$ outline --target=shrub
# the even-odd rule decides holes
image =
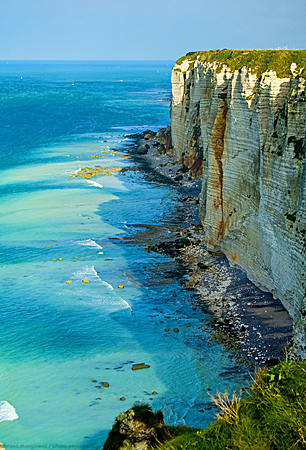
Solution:
[[[211,423],[206,430],[197,431],[190,429],[181,430],[178,436],[168,441],[158,449],[163,450],[174,450],[183,449],[206,450],[274,450],[306,449],[306,361],[297,363],[290,362],[282,362],[270,369],[262,369],[257,375],[246,398],[240,400],[235,394],[231,399],[228,393],[218,395],[213,400],[221,409],[216,423]]]

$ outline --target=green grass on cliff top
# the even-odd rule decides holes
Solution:
[[[190,52],[185,56],[179,59],[176,64],[180,64],[185,60],[193,61],[197,60],[204,62],[219,62],[221,70],[221,65],[226,64],[232,71],[241,69],[242,67],[246,67],[250,69],[260,77],[265,72],[271,70],[276,72],[277,76],[281,78],[288,77],[293,77],[290,68],[292,63],[297,63],[297,70],[304,69],[299,76],[306,77],[306,50],[242,50],[221,49],[217,50]],[[188,68],[192,70],[192,66]]]
[[[211,423],[206,430],[197,430],[185,427],[174,427],[170,432],[174,437],[161,445],[158,450],[180,450],[184,449],[203,450],[273,450],[306,449],[306,361],[298,363],[283,362],[268,370],[262,370],[257,377],[252,386],[249,395],[240,401],[236,398],[232,399],[223,395],[223,402],[217,401],[223,412],[217,423]]]

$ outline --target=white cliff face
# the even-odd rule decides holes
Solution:
[[[272,70],[259,77],[246,68],[233,72],[225,65],[217,70],[215,64],[196,61],[189,71],[191,61],[184,60],[184,66],[175,65],[172,71],[173,98],[171,107],[172,135],[173,148],[178,158],[194,172],[192,168],[202,164],[202,190],[200,198],[200,216],[204,226],[206,243],[210,249],[222,250],[230,260],[244,268],[252,281],[264,290],[272,292],[274,296],[280,299],[294,320],[295,331],[294,340],[297,353],[306,358],[306,198],[306,166],[305,162],[306,140],[306,80],[296,77],[296,68],[292,66],[293,78],[278,78]]]

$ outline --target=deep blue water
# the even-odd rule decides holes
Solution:
[[[86,62],[78,63],[0,62],[0,149],[1,153],[0,270],[0,439],[7,449],[15,445],[23,449],[38,446],[100,449],[116,416],[137,402],[149,402],[154,409],[162,408],[166,421],[204,427],[214,418],[214,410],[203,410],[210,402],[209,394],[218,391],[238,389],[246,382],[242,367],[234,376],[236,366],[222,346],[212,342],[210,347],[201,337],[210,337],[210,329],[203,330],[203,312],[191,309],[192,292],[183,289],[176,279],[159,279],[171,259],[164,256],[146,252],[141,246],[120,244],[118,238],[133,233],[133,224],[160,224],[176,205],[178,194],[169,187],[150,184],[137,171],[115,172],[112,168],[125,168],[133,164],[120,151],[129,141],[130,132],[169,125],[169,102],[160,100],[171,96],[170,73],[172,62]],[[112,176],[102,175],[89,179],[72,176],[85,166],[93,168],[99,166],[108,167]],[[149,370],[131,371],[132,361],[150,364]],[[101,381],[109,382],[110,388],[99,388]],[[174,327],[179,327],[180,333],[173,333]]]
[[[32,158],[28,151],[37,146],[60,142],[77,134],[100,133],[110,131],[112,127],[159,126],[169,124],[169,104],[158,101],[171,95],[170,74],[172,62],[115,62],[71,63],[7,62],[1,61],[0,66],[0,88],[1,146],[4,152],[3,165],[13,165],[19,163],[20,158]]]

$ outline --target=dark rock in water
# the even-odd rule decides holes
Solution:
[[[174,178],[175,181],[179,181],[183,180],[183,175],[179,174],[180,175],[176,175]]]
[[[136,149],[136,153],[139,154],[147,154],[148,152],[148,148],[145,146],[140,146]]]
[[[156,134],[156,132],[149,130],[145,131],[144,130],[143,135],[144,139],[149,140],[151,140],[155,138]]]
[[[181,243],[184,245],[190,245],[191,243],[189,239],[187,238],[183,238],[180,240],[180,244]]]
[[[103,447],[103,450],[146,450],[158,445],[168,437],[169,437],[167,428],[165,425],[162,412],[154,413],[148,405],[137,405],[130,409],[122,413],[117,417],[115,422]]]
[[[197,265],[200,269],[205,270],[209,268],[209,266],[205,264],[200,262],[200,263],[197,264]]]
[[[150,182],[154,180],[154,176],[151,175],[147,175],[145,178],[146,181]]]
[[[133,371],[143,369],[150,368],[150,365],[144,363],[140,363],[138,364],[134,364],[132,367],[132,369]]]
[[[138,139],[142,137],[143,136],[142,133],[136,133],[126,136],[131,139]]]

